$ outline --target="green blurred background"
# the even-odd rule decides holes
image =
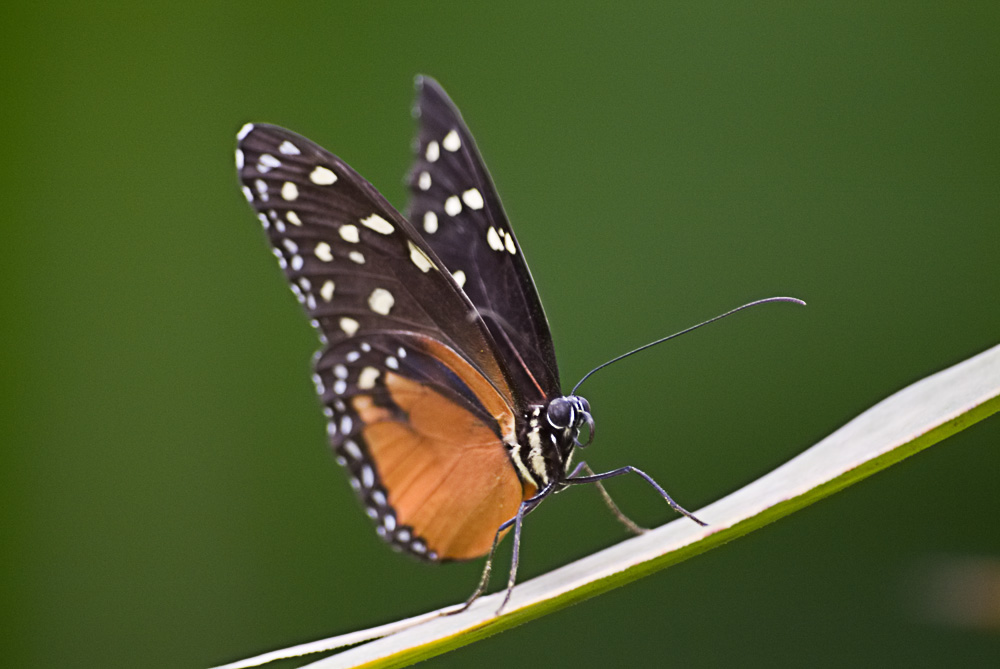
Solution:
[[[653,474],[685,505],[695,510],[772,469],[900,387],[1000,342],[1000,10],[996,2],[903,3],[230,3],[52,3],[3,11],[6,242],[2,246],[3,316],[3,665],[14,667],[199,667],[416,614],[466,597],[482,564],[427,566],[390,552],[377,538],[325,446],[324,424],[307,370],[316,343],[237,187],[232,158],[236,129],[251,119],[285,125],[340,154],[401,207],[410,156],[412,77],[419,72],[438,77],[462,110],[493,173],[547,308],[566,384],[613,355],[757,297],[788,293],[808,300],[810,307],[768,306],[704,330],[597,375],[585,388],[600,427],[587,459],[600,470],[633,463]],[[961,556],[1000,559],[997,513],[1000,420],[993,418],[920,455],[762,531],[622,589],[435,660],[431,666],[900,665],[997,666],[999,632],[944,623],[927,603],[938,568]],[[525,527],[521,572],[526,579],[625,537],[593,491],[575,490],[545,504]],[[610,484],[623,510],[646,524],[672,519],[664,505],[637,480]]]

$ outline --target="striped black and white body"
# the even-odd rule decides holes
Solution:
[[[547,404],[534,407],[521,421],[518,431],[518,443],[510,445],[510,457],[521,478],[531,483],[540,490],[554,482],[556,489],[561,489],[562,483],[569,475],[574,449],[587,445],[579,441],[582,428],[586,425],[592,439],[594,429],[594,422],[590,412],[589,402],[581,397],[572,395],[555,398]]]

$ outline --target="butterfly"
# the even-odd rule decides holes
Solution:
[[[704,525],[680,506],[649,476],[631,466],[596,475],[584,462],[572,466],[573,451],[590,443],[595,428],[589,402],[579,395],[562,393],[550,329],[527,264],[475,142],[455,105],[435,80],[418,76],[415,115],[418,121],[415,161],[408,179],[412,199],[405,217],[344,161],[302,136],[272,125],[248,124],[239,131],[236,164],[245,197],[255,211],[293,293],[304,308],[323,345],[313,358],[315,386],[323,407],[330,444],[378,534],[395,549],[432,562],[489,557],[482,582],[468,603],[484,590],[495,545],[514,526],[514,558],[508,584],[508,598],[515,578],[522,518],[548,496],[573,484],[594,483],[633,471],[651,483],[674,510]],[[640,531],[619,513],[601,488],[614,513],[634,531]]]

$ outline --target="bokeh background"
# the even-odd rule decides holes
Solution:
[[[232,155],[236,130],[250,119],[286,125],[337,152],[402,208],[410,154],[412,77],[421,72],[439,78],[463,111],[495,178],[548,310],[566,385],[613,355],[757,297],[792,293],[810,307],[771,306],[738,316],[601,373],[585,386],[600,427],[587,457],[596,468],[640,465],[694,510],[781,464],[894,390],[1000,342],[1000,10],[995,2],[830,3],[233,3],[214,1],[155,4],[54,2],[3,11],[3,275],[2,621],[6,667],[201,667],[406,616],[464,599],[478,578],[480,563],[430,567],[390,552],[377,538],[325,446],[324,427],[307,369],[316,343],[236,185]],[[1000,653],[998,628],[956,624],[940,603],[939,571],[967,559],[1000,560],[997,508],[1000,423],[995,417],[893,468],[741,540],[624,588],[432,661],[429,666],[923,666],[996,666]],[[526,525],[521,572],[526,579],[625,537],[593,491],[575,490],[548,502]],[[646,524],[672,519],[664,505],[639,481],[619,480],[609,486],[624,510]]]

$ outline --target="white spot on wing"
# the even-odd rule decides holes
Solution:
[[[282,198],[287,201],[293,201],[297,199],[299,195],[299,191],[294,182],[287,181],[282,185],[281,194]]]
[[[362,484],[364,488],[371,488],[374,483],[374,472],[371,466],[366,463],[362,468],[361,472],[362,478]]]
[[[487,240],[490,247],[497,251],[504,251],[504,244],[497,230],[491,225],[487,233]]]
[[[394,230],[393,225],[378,214],[374,213],[366,218],[361,219],[362,226],[363,225],[374,231],[384,235],[391,234]]]
[[[322,166],[316,166],[309,176],[311,182],[318,185],[331,185],[337,181],[337,175],[332,171],[326,167]]]
[[[417,184],[420,190],[427,191],[431,187],[432,183],[431,175],[426,171],[422,171],[418,178]]]
[[[410,250],[410,259],[421,271],[425,273],[435,266],[428,256],[410,240],[406,240]]]
[[[504,237],[504,245],[508,252],[512,255],[516,255],[516,247],[514,243],[513,237],[508,233]]]
[[[285,214],[286,219],[291,223],[297,226],[301,226],[302,222],[296,212],[292,210],[288,210]]]
[[[274,168],[281,167],[282,163],[277,158],[270,154],[264,153],[259,156],[257,168],[258,171],[263,174],[268,172]]]
[[[373,388],[381,372],[375,367],[367,366],[359,373],[357,384],[358,388],[365,390],[368,390]]]
[[[235,157],[236,165],[237,169],[242,169],[244,166],[244,155],[243,150],[237,149],[235,153]]]
[[[352,251],[347,255],[352,261],[358,264],[365,264],[365,257],[361,252],[357,251]]]
[[[285,155],[300,155],[300,150],[294,144],[287,140],[283,141],[279,147],[279,152]]]
[[[302,256],[296,254],[292,256],[291,263],[291,268],[295,271],[300,271],[304,265],[304,261]],[[310,305],[310,308],[316,308],[314,303]],[[309,297],[312,298],[311,294]]]
[[[330,302],[333,296],[335,289],[335,283],[331,280],[326,280],[322,286],[320,290],[320,295],[326,302]]]
[[[466,280],[466,274],[461,270],[456,270],[453,274],[454,279],[458,283],[459,287],[464,288]]]
[[[351,440],[347,440],[344,444],[344,449],[347,454],[351,459],[356,460],[361,460],[363,456],[361,451],[355,441]]]
[[[331,262],[333,258],[332,250],[329,244],[325,242],[318,242],[315,247],[315,254],[318,259],[324,262]]]
[[[351,243],[359,243],[359,233],[358,229],[355,225],[345,224],[346,225],[341,225],[338,232],[342,239]]]
[[[462,208],[461,202],[457,196],[453,195],[446,199],[444,206],[445,212],[450,216],[455,216],[461,212]]]
[[[353,336],[359,328],[359,324],[357,320],[347,317],[342,317],[339,322],[340,328],[349,336]]]
[[[484,205],[484,201],[482,196],[478,189],[472,188],[463,192],[462,199],[471,209],[476,210],[482,209]]]
[[[427,211],[424,215],[423,220],[423,227],[426,233],[433,234],[438,230],[438,218],[435,212],[431,211]]]
[[[446,135],[442,141],[442,147],[451,152],[454,152],[461,148],[461,140],[456,130],[453,129]]]
[[[244,195],[247,201],[251,203],[255,200],[252,192],[250,188],[246,186],[243,186],[242,189]]]
[[[368,299],[368,304],[373,312],[383,315],[388,315],[394,304],[394,298],[390,291],[383,288],[377,288],[373,290]]]
[[[427,146],[425,153],[425,156],[428,162],[436,162],[440,155],[440,151],[439,144],[435,141],[431,141]]]
[[[254,126],[252,123],[246,123],[240,130],[237,135],[237,139],[241,141],[253,130]]]

